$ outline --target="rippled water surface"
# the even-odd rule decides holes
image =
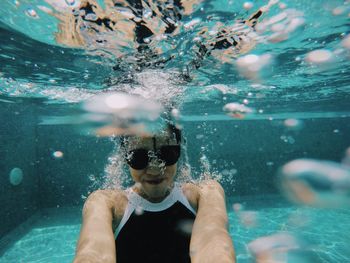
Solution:
[[[314,113],[330,113],[336,116],[349,115],[349,37],[349,1],[282,1],[270,6],[269,11],[263,14],[257,25],[263,25],[248,32],[236,25],[238,20],[247,19],[258,9],[267,5],[268,1],[254,1],[253,7],[247,11],[244,7],[244,1],[189,1],[189,7],[180,11],[181,18],[176,21],[176,30],[170,33],[165,32],[166,25],[164,15],[154,14],[151,22],[147,20],[149,10],[145,8],[139,18],[152,25],[153,34],[141,44],[136,41],[135,24],[131,19],[131,11],[124,6],[108,7],[109,1],[90,1],[99,7],[95,13],[83,19],[81,15],[72,16],[84,24],[68,27],[70,17],[81,1],[45,1],[5,0],[1,9],[0,30],[1,37],[0,48],[0,92],[4,101],[13,97],[45,97],[44,103],[70,103],[83,100],[104,89],[133,92],[138,86],[127,79],[127,75],[142,76],[143,80],[135,82],[148,87],[142,94],[154,94],[157,86],[161,85],[165,95],[170,101],[175,89],[182,99],[181,107],[183,115],[224,115],[223,106],[228,103],[235,102],[248,105],[255,110],[254,116],[272,113],[297,113],[301,116]],[[176,79],[176,72],[181,72],[197,55],[198,43],[212,43],[221,29],[232,30],[231,36],[242,34],[255,45],[246,45],[241,50],[217,49],[203,59],[199,68],[191,70],[191,81],[170,81],[168,74]],[[259,77],[251,76],[249,69],[240,66],[236,60],[249,54],[255,56],[262,69],[258,68]],[[152,56],[145,55],[148,62],[170,59],[162,64],[148,67],[135,62],[140,56],[139,50],[142,45],[147,47]],[[112,12],[117,12],[119,17],[114,19],[117,25],[111,31],[107,26],[99,27],[97,19],[109,17],[113,20]],[[83,39],[79,45],[67,35],[73,27],[76,31],[77,37]],[[326,50],[326,54],[319,53],[310,58],[309,53],[320,49]],[[264,67],[264,55],[271,56]],[[122,77],[127,80],[121,84]],[[142,67],[141,72],[135,69]]]

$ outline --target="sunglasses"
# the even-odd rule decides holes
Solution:
[[[135,149],[127,152],[125,158],[128,165],[134,169],[139,170],[145,169],[149,163],[153,159],[157,159],[163,163],[167,166],[174,165],[178,160],[180,156],[180,149],[181,149],[180,145],[166,145],[161,147],[157,150],[152,151],[147,149],[141,148]],[[155,145],[154,148],[155,150]]]

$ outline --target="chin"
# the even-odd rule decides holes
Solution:
[[[163,197],[167,192],[168,186],[164,182],[157,185],[148,184],[143,188],[145,189],[147,194],[151,197]]]

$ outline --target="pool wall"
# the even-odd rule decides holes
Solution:
[[[36,128],[37,118],[36,108],[31,100],[23,102],[19,99],[11,103],[0,102],[0,169],[1,173],[0,178],[0,201],[1,205],[0,214],[1,221],[0,226],[0,237],[27,219],[39,209],[39,173],[36,166],[37,156]],[[9,176],[10,171],[16,167],[22,169],[23,173],[23,179],[21,184],[15,186],[10,183]]]
[[[0,201],[2,202],[0,236],[10,231],[37,211],[46,208],[72,206],[82,206],[84,198],[94,188],[89,176],[93,175],[98,179],[103,177],[108,158],[115,146],[109,139],[84,136],[71,125],[38,125],[43,115],[43,106],[38,106],[32,101],[23,100],[12,103],[1,103],[0,114],[2,122],[0,132],[1,137],[0,162],[2,173],[0,180]],[[201,170],[200,157],[205,154],[211,164],[211,170],[226,173],[223,183],[227,195],[234,198],[253,196],[263,196],[280,194],[275,182],[276,172],[281,165],[296,158],[310,158],[340,161],[346,148],[350,145],[350,125],[349,118],[316,118],[303,121],[303,125],[300,130],[287,129],[283,124],[283,120],[243,120],[200,122],[201,121],[183,123],[190,163],[193,168],[193,172],[199,174]],[[9,183],[8,174],[13,167],[20,167],[24,172],[23,183],[15,187]],[[53,115],[61,113],[59,105],[46,106]],[[60,150],[63,154],[63,158],[54,158],[53,153]]]

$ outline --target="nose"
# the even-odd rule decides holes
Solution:
[[[156,158],[152,158],[149,163],[147,167],[147,173],[151,175],[159,175],[164,167],[164,164],[160,160]]]

